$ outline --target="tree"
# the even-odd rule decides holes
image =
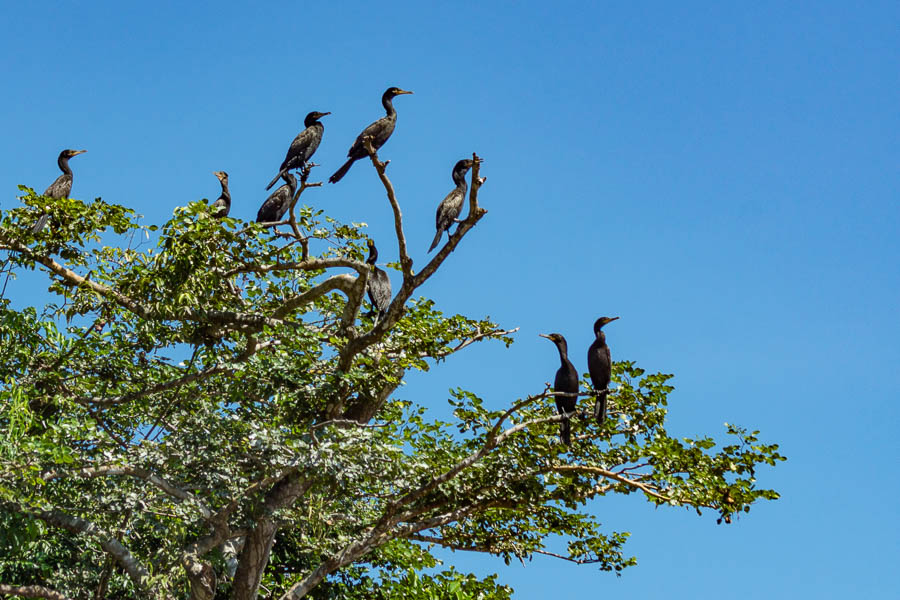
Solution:
[[[442,314],[432,300],[413,296],[486,213],[477,200],[482,181],[475,155],[468,215],[433,258],[417,273],[406,248],[401,209],[383,163],[369,146],[370,159],[386,191],[395,222],[400,285],[384,318],[375,319],[363,310],[370,267],[363,261],[366,237],[360,225],[343,224],[297,201],[306,190],[320,186],[303,178],[284,226],[212,218],[204,201],[179,208],[161,229],[142,225],[131,209],[97,201],[51,200],[23,187],[22,206],[6,212],[0,222],[0,248],[7,250],[9,273],[38,268],[47,274],[55,300],[40,310],[0,303],[0,423],[0,594],[49,598],[303,598],[509,598],[510,588],[441,566],[432,551],[437,547],[492,554],[508,562],[544,554],[617,572],[636,562],[622,549],[628,533],[603,531],[584,506],[608,494],[638,494],[653,504],[712,511],[723,521],[778,493],[756,487],[756,467],[782,460],[776,446],[759,443],[756,432],[728,426],[733,443],[717,448],[711,438],[675,439],[664,430],[670,375],[646,373],[630,361],[615,363],[609,418],[601,427],[591,419],[573,420],[573,446],[567,450],[555,437],[560,421],[547,388],[525,398],[484,401],[461,387],[451,391],[452,422],[433,419],[422,406],[392,397],[408,370],[422,371],[479,341],[494,340],[510,345],[513,333],[489,320]],[[54,226],[32,234],[37,207],[51,212]],[[114,233],[129,244],[104,244]]]

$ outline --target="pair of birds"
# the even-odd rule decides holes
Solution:
[[[258,213],[257,222],[271,222],[281,220],[289,208],[296,189],[296,179],[289,171],[305,169],[321,142],[325,129],[319,119],[332,113],[315,111],[307,114],[304,120],[304,129],[294,138],[276,175],[267,186],[267,191],[281,178],[285,183],[274,192],[264,203]],[[328,180],[332,183],[336,183],[342,179],[356,161],[366,157],[365,139],[370,139],[374,150],[380,149],[393,133],[398,115],[392,101],[396,96],[414,93],[392,86],[383,93],[382,102],[386,115],[367,126],[357,137],[347,153],[348,159]]]
[[[602,327],[620,317],[602,317],[596,320],[593,327],[595,338],[588,350],[587,357],[589,375],[596,395],[594,417],[602,427],[606,419],[608,388],[611,378],[611,370],[612,364],[610,351]],[[556,374],[553,387],[554,392],[569,394],[565,396],[554,396],[558,413],[566,415],[575,411],[579,389],[579,373],[568,358],[567,342],[560,333],[539,334],[555,343],[559,353],[561,365]],[[560,428],[561,441],[568,447],[571,443],[570,421],[568,417],[562,421]]]

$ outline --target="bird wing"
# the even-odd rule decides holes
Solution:
[[[390,136],[394,128],[395,120],[385,116],[372,123],[363,130],[356,139],[348,152],[348,157],[352,157],[361,158],[367,155],[363,143],[363,139],[371,136],[373,147],[377,150],[385,143]]]
[[[73,180],[72,176],[66,173],[59,176],[45,191],[42,195],[54,198],[67,198],[71,192]]]
[[[458,189],[453,189],[444,199],[439,206],[436,215],[436,227],[440,230],[447,230],[452,226],[453,220],[457,218],[461,211],[464,197],[462,192]]]

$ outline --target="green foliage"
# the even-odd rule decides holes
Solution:
[[[368,314],[357,277],[366,270],[363,224],[342,224],[307,206],[295,207],[296,230],[277,236],[269,229],[230,218],[214,219],[202,201],[179,208],[161,228],[141,226],[131,210],[109,204],[40,198],[24,187],[23,206],[6,212],[0,221],[0,247],[9,250],[8,269],[49,269],[51,300],[40,310],[0,303],[0,583],[46,585],[79,599],[104,586],[110,597],[188,597],[191,588],[184,566],[191,561],[212,565],[219,581],[218,598],[235,591],[234,566],[244,560],[225,541],[239,545],[269,518],[279,527],[261,579],[269,597],[278,598],[320,568],[332,565],[308,594],[314,598],[510,598],[510,588],[441,566],[431,552],[437,546],[498,556],[507,563],[546,553],[615,573],[636,562],[623,551],[628,533],[606,530],[584,507],[606,493],[641,494],[651,503],[711,511],[728,523],[758,500],[778,498],[776,491],[757,487],[756,468],[783,460],[776,445],[760,443],[757,432],[728,425],[729,444],[671,436],[664,428],[671,375],[646,373],[631,362],[616,362],[609,418],[601,427],[590,419],[573,419],[574,444],[569,450],[557,442],[558,419],[549,395],[485,400],[460,387],[451,392],[452,419],[446,423],[430,417],[424,407],[392,396],[408,370],[424,371],[475,341],[492,339],[511,344],[509,334],[489,319],[443,314],[431,299],[411,297],[415,285],[404,286],[404,308],[377,325]],[[51,212],[53,225],[35,236],[29,231],[39,209]],[[109,548],[108,539],[118,540],[127,555]],[[105,237],[109,231],[125,236],[118,245]],[[129,557],[144,571],[128,571]]]

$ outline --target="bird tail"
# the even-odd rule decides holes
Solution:
[[[32,233],[37,233],[41,231],[46,225],[49,220],[49,213],[43,213],[39,218],[32,228]]]
[[[594,410],[594,416],[598,423],[601,427],[605,422],[606,418],[608,390],[604,390],[599,392],[596,399]]]
[[[441,239],[443,231],[439,229],[438,230],[429,249],[428,248],[428,252],[431,252],[439,243]]]
[[[567,446],[571,446],[571,433],[570,420],[567,418],[561,422],[560,427],[560,437],[562,442]]]
[[[273,178],[267,186],[266,189],[267,191],[272,188],[274,184],[278,181],[279,178],[286,174],[286,171],[281,171]]]
[[[349,158],[329,179],[329,183],[336,183],[342,179],[346,174],[356,159],[354,158]]]

